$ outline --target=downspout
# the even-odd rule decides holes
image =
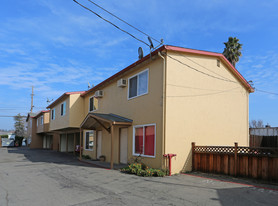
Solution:
[[[166,129],[165,127],[166,123],[166,62],[165,57],[163,57],[159,50],[158,54],[163,60],[163,92],[162,97],[163,105],[162,120],[162,128],[163,126],[162,133],[162,157],[165,153],[166,149],[166,131],[165,133]],[[166,164],[164,165],[164,160],[164,158],[163,157],[161,162],[162,164],[160,165],[163,165],[165,166],[165,170],[166,168]]]

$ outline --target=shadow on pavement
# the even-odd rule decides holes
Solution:
[[[94,165],[89,165],[85,163],[83,163],[79,161],[77,156],[76,155],[75,157],[73,153],[66,153],[58,152],[50,150],[38,149],[31,149],[27,147],[16,147],[12,148],[7,148],[7,152],[12,154],[19,154],[24,155],[25,158],[30,161],[34,163],[40,163],[38,162],[47,163],[51,163],[68,165],[81,166],[91,167]]]

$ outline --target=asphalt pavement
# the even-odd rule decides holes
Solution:
[[[268,185],[256,187],[245,184],[222,181],[188,175],[177,175],[170,177],[139,177],[122,173],[116,170],[110,170],[94,167],[88,164],[84,164],[70,154],[68,154],[45,150],[34,150],[23,148],[0,148],[0,206],[61,206],[68,205],[72,206],[111,205],[197,205],[250,205],[254,206],[258,205],[278,205],[278,188],[272,185],[269,185],[272,189],[267,189]]]

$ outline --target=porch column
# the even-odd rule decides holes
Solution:
[[[80,141],[79,148],[80,152],[79,153],[79,159],[82,160],[82,130],[80,127]]]
[[[68,133],[66,133],[66,152],[68,152]]]
[[[74,147],[73,152],[75,156],[76,141],[76,133],[74,131]]]
[[[114,127],[112,123],[111,126],[111,152],[110,165],[110,169],[113,169],[113,155],[114,147],[113,149],[114,145]]]

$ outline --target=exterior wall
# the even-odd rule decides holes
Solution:
[[[71,95],[67,96],[59,101],[51,110],[54,109],[55,107],[55,120],[51,120],[51,111],[49,113],[50,124],[49,128],[51,131],[56,130],[58,130],[73,127],[78,128],[85,117],[84,114],[84,105],[83,101],[84,101],[82,97],[80,97],[80,94],[69,94]],[[61,104],[66,101],[66,114],[63,116],[61,116]]]
[[[28,139],[31,139],[32,131],[32,124],[33,118],[31,117],[30,116],[27,122],[27,129],[26,134]]]
[[[50,114],[51,113],[47,112],[45,113],[44,114],[44,132],[48,132],[49,130],[49,124],[50,118]]]
[[[52,147],[54,151],[59,151],[60,140],[60,136],[59,133],[53,133],[53,147]]]
[[[45,112],[47,113],[44,113],[38,117],[36,118],[35,118],[37,122],[37,133],[39,133],[48,132],[49,130],[49,112]],[[43,118],[43,124],[41,124],[40,119],[42,116]]]
[[[55,108],[55,120],[52,120],[50,116],[50,124],[49,129],[50,131],[57,130],[61,129],[66,128],[69,126],[69,97],[67,96],[68,97],[61,99],[52,109],[51,107],[50,114],[51,117],[51,110]],[[64,102],[66,102],[66,114],[63,116],[61,116],[61,104]]]
[[[43,146],[43,139],[41,135],[37,134],[36,129],[37,131],[37,122],[35,118],[33,118],[32,125],[32,129],[33,127],[32,132],[31,139],[30,148],[34,149],[35,148],[42,148]]]
[[[84,113],[84,99],[79,95],[81,94],[71,94],[70,97],[69,114],[70,112],[69,121],[69,127],[80,127],[80,125],[84,119],[85,118]]]
[[[231,73],[223,63],[218,67],[216,57],[192,56],[185,54],[177,54],[170,51],[169,55],[201,71],[220,78],[226,78],[238,82],[235,83],[219,80],[197,72],[167,57],[166,104],[166,153],[173,153],[178,155],[172,159],[172,172],[177,173],[181,171],[187,171],[191,170],[191,142],[196,142],[196,145],[233,145],[237,141],[239,145],[248,146],[249,126],[248,112],[249,99],[249,93]],[[206,66],[210,71],[209,71],[198,65]],[[196,64],[189,60],[197,61],[199,65]]]
[[[103,88],[104,96],[98,99],[98,109],[95,113],[111,113],[125,117],[133,120],[133,125],[128,128],[128,161],[133,157],[133,127],[134,125],[156,124],[156,151],[155,158],[148,157],[144,157],[142,161],[147,164],[155,168],[161,168],[162,146],[162,96],[163,62],[160,58],[151,61],[149,60],[143,65],[139,65],[139,69],[134,69],[129,73],[119,78],[122,78],[128,80],[128,78],[148,68],[149,70],[149,75],[148,94],[147,94],[128,100],[128,86],[123,88],[117,87],[117,80],[115,80]],[[102,131],[102,152],[106,157],[106,161],[110,162],[111,140],[111,136],[108,132],[101,128],[96,128]],[[119,163],[119,127],[117,126],[114,131],[114,162]],[[93,94],[87,94],[84,100],[85,109],[83,114],[87,115],[89,108],[89,99]],[[94,152],[94,157],[97,155]]]

